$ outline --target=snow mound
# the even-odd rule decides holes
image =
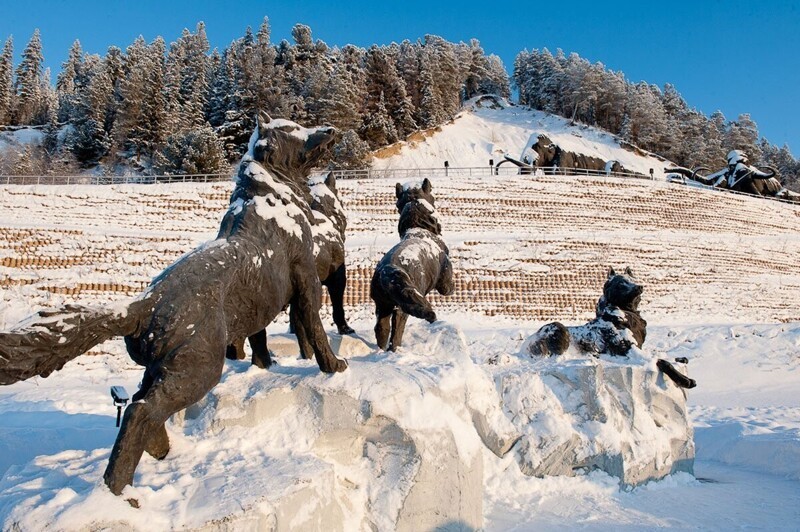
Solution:
[[[504,414],[489,374],[473,363],[462,332],[441,322],[432,325],[414,324],[408,329],[408,347],[394,354],[376,353],[350,359],[349,372],[332,376],[320,374],[308,361],[281,361],[270,373],[244,364],[234,364],[208,396],[169,424],[172,451],[161,463],[145,456],[137,469],[136,487],[127,487],[120,498],[112,496],[101,481],[109,449],[64,452],[51,456],[41,456],[24,466],[12,466],[0,484],[0,515],[6,516],[2,528],[20,530],[127,528],[140,530],[187,528],[267,529],[424,530],[456,526],[477,529],[483,527],[483,450],[487,445],[496,455],[506,454],[518,437]],[[141,508],[131,508],[126,499],[135,499]]]
[[[511,106],[501,98],[494,96],[481,96],[466,102],[463,110],[453,121],[423,135],[412,135],[407,141],[398,143],[390,150],[383,151],[390,156],[374,158],[373,169],[443,168],[444,161],[448,161],[450,168],[487,168],[487,176],[490,158],[496,165],[506,154],[517,159],[530,144],[535,143],[539,134],[544,134],[564,150],[601,158],[607,161],[618,161],[626,170],[646,175],[653,169],[655,178],[664,178],[663,167],[674,165],[668,161],[620,141],[616,136],[597,128],[575,123],[562,117],[520,106]]]
[[[678,472],[692,473],[694,458],[693,432],[687,411],[685,392],[666,379],[655,367],[654,361],[646,361],[642,358],[628,360],[621,357],[545,358],[531,362],[526,354],[519,357],[500,357],[500,368],[496,376],[504,403],[522,437],[516,448],[518,464],[523,473],[531,476],[572,475],[579,471],[602,470],[629,486],[642,484]]]

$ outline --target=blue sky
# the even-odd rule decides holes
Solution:
[[[561,48],[625,73],[630,81],[646,80],[659,85],[672,82],[690,104],[708,115],[719,108],[729,120],[748,111],[759,125],[760,133],[776,144],[788,143],[796,157],[800,151],[800,1],[730,1],[608,2],[575,0],[568,2],[499,2],[462,0],[457,2],[395,2],[271,1],[41,0],[36,1],[0,0],[0,38],[14,35],[16,53],[20,52],[36,27],[41,28],[46,62],[56,72],[76,37],[88,52],[102,53],[112,43],[124,49],[139,33],[149,40],[160,34],[170,43],[185,26],[193,29],[199,20],[205,21],[212,46],[222,47],[243,34],[245,26],[257,27],[265,15],[271,19],[273,41],[290,38],[290,29],[297,21],[311,26],[314,36],[332,45],[388,43],[405,39],[415,40],[430,32],[454,41],[478,38],[487,52],[499,54],[510,71],[515,55],[524,48]]]

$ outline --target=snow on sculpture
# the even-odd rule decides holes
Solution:
[[[223,219],[217,238],[191,251],[161,273],[141,296],[122,308],[104,308],[67,305],[55,311],[43,311],[9,331],[0,333],[0,384],[9,384],[37,375],[46,376],[99,343],[114,336],[124,335],[128,353],[135,362],[145,367],[141,388],[127,408],[103,478],[113,494],[121,494],[125,486],[133,483],[134,473],[143,452],[162,460],[170,449],[164,422],[175,413],[200,400],[220,379],[228,343],[262,330],[290,301],[298,307],[298,330],[309,340],[322,372],[343,372],[348,364],[334,356],[319,317],[321,289],[313,254],[312,214],[308,202],[292,177],[315,165],[333,139],[333,128],[317,128],[298,144],[286,138],[292,123],[281,121],[271,126],[262,119],[253,135],[250,152],[242,159],[233,200]]]
[[[371,281],[370,296],[376,304],[376,320],[375,331],[377,344],[382,349],[393,351],[400,347],[408,315],[434,323],[437,315],[425,297],[434,288],[443,295],[450,295],[454,290],[452,266],[449,259],[449,250],[440,236],[441,228],[433,206],[430,181],[426,178],[421,185],[396,185],[397,207],[401,211],[398,229],[402,240],[390,250],[378,264]]]
[[[707,186],[735,191],[758,196],[773,197],[796,202],[800,201],[800,195],[784,188],[776,177],[778,173],[775,168],[768,166],[760,168],[749,164],[747,155],[740,150],[731,150],[727,156],[727,167],[708,175],[703,175],[699,172],[707,170],[701,166],[692,170],[683,167],[665,168],[665,172],[680,175]]]

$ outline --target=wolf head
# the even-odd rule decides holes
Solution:
[[[313,128],[305,128],[296,123],[286,119],[273,119],[261,111],[257,118],[257,125],[251,137],[246,157],[255,161],[277,177],[280,181],[293,183],[298,186],[305,187],[308,174],[323,158],[336,135],[335,128],[328,126]]]
[[[643,291],[643,287],[635,281],[634,275],[629,267],[626,267],[623,273],[619,274],[615,272],[613,268],[609,269],[608,276],[603,289],[603,296],[606,304],[618,307],[624,310],[633,311],[637,311]]]
[[[413,228],[424,229],[436,235],[441,235],[441,226],[437,215],[432,205],[427,201],[423,199],[418,199],[406,203],[401,212],[398,227],[398,231],[401,238],[404,237],[408,230]]]
[[[422,199],[426,201],[433,207],[435,203],[432,193],[432,187],[430,179],[426,178],[420,183],[409,182],[402,185],[399,183],[396,184],[396,205],[398,212],[402,213],[403,209],[407,203],[417,200]]]

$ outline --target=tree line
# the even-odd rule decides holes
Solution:
[[[422,39],[366,48],[349,45],[337,48],[313,38],[310,27],[297,23],[291,31],[293,42],[271,43],[267,17],[254,34],[250,28],[223,50],[211,49],[202,21],[193,32],[186,30],[169,46],[161,36],[148,43],[140,36],[124,50],[112,45],[103,56],[84,52],[79,41],[74,42],[54,83],[45,69],[40,33],[37,29],[24,49],[19,65],[13,66],[13,38],[6,39],[0,59],[0,124],[38,126],[44,131],[44,142],[0,161],[0,173],[63,173],[102,164],[109,173],[128,167],[146,173],[190,174],[225,171],[244,152],[257,110],[304,124],[330,124],[343,132],[333,151],[331,165],[343,168],[368,166],[370,151],[395,142],[418,129],[434,127],[454,118],[464,100],[490,92],[510,97],[509,77],[499,57],[486,54],[478,41],[453,43],[431,34]]]
[[[520,52],[515,59],[513,81],[519,92],[519,103],[607,130],[628,142],[690,168],[702,166],[716,171],[726,165],[726,154],[733,149],[744,150],[751,162],[775,166],[781,173],[785,185],[796,188],[800,185],[800,161],[794,159],[786,145],[780,148],[759,137],[757,125],[748,113],[729,121],[719,110],[707,116],[688,105],[673,85],[667,84],[662,88],[645,82],[631,83],[622,72],[612,71],[599,62],[594,64],[574,53],[567,56],[559,49],[555,55],[545,49]]]

